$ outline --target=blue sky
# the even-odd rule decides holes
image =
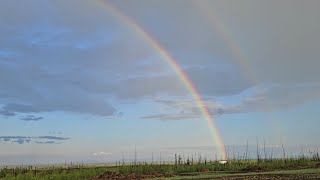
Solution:
[[[104,1],[92,0],[47,1],[33,0],[26,2],[13,1],[0,1],[0,122],[0,164],[43,163],[61,163],[65,161],[91,162],[114,161],[122,158],[122,152],[128,161],[133,157],[134,147],[138,150],[140,159],[150,159],[153,152],[158,159],[161,152],[163,158],[172,159],[175,152],[189,154],[201,152],[209,157],[219,154],[207,123],[203,118],[197,105],[172,69],[152,46],[117,16],[103,7]],[[109,1],[122,12],[134,19],[168,51],[196,86],[215,121],[226,146],[235,146],[240,151],[247,140],[254,147],[257,139],[262,143],[266,141],[269,146],[278,148],[282,141],[291,152],[300,152],[299,147],[312,148],[318,147],[319,127],[318,113],[320,105],[319,43],[320,24],[317,19],[319,15],[319,1],[270,1],[266,2],[250,0],[238,1],[147,1],[139,0],[134,2],[120,1]],[[212,24],[210,16],[218,18],[228,32],[231,43],[226,41],[217,24]],[[246,59],[240,59],[232,49],[232,44],[239,49]],[[205,3],[211,13],[203,13],[197,6]]]

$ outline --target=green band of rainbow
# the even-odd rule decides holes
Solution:
[[[108,2],[97,1],[102,3],[100,4],[109,11],[108,12],[114,15],[120,19],[124,23],[132,29],[144,39],[145,39],[147,43],[151,45],[162,57],[175,72],[178,77],[185,87],[189,92],[192,96],[200,110],[203,117],[207,122],[209,126],[212,136],[215,141],[216,145],[217,145],[223,159],[227,159],[226,151],[222,139],[218,130],[214,119],[211,115],[207,107],[203,101],[198,91],[192,82],[187,75],[181,68],[167,51],[165,48],[164,48],[147,32],[133,19],[123,13],[118,9],[112,5]]]

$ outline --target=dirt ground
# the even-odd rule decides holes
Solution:
[[[250,180],[313,180],[320,179],[320,175],[318,174],[290,174],[280,175],[282,174],[277,175],[273,175],[267,174],[269,175],[259,175],[239,176],[228,177],[214,178],[209,178],[207,179],[228,180],[241,180],[245,179]],[[166,176],[159,174],[153,174],[145,175],[147,174],[142,175],[138,174],[131,174],[125,175],[113,172],[108,172],[104,174],[92,179],[93,180],[135,180],[146,179],[150,179],[157,178],[155,179],[161,178],[165,179]]]
[[[128,174],[126,175],[114,172],[106,172],[106,173],[92,179],[93,180],[127,180],[133,180],[148,179],[164,177],[170,177],[173,175],[166,175],[154,172],[155,173],[143,174],[134,174],[136,173]]]
[[[285,174],[281,174],[277,175],[257,175],[245,176],[227,177],[219,178],[215,178],[213,179],[224,180],[241,180],[245,179],[250,180],[318,180],[320,179],[320,175],[318,174],[289,174],[283,175]]]
[[[244,179],[257,180],[263,179],[262,180],[303,180],[307,179],[308,180],[314,180],[318,179],[320,180],[320,173],[314,174],[260,174],[250,175],[250,173],[257,172],[267,172],[271,170],[269,169],[264,169],[259,167],[253,166],[252,167],[245,169],[241,172],[226,172],[224,173],[230,174],[234,174],[234,176],[223,177],[215,178],[200,178],[203,179],[207,179],[230,180],[240,180]],[[150,173],[146,174],[133,174],[135,173],[125,175],[115,172],[106,172],[106,173],[92,179],[93,180],[129,180],[152,179],[165,179],[168,177],[174,177],[174,175],[168,174],[163,174],[155,172]],[[202,171],[204,172],[192,173],[188,173],[180,174],[180,178],[185,178],[182,176],[185,176],[187,180],[189,178],[187,177],[199,175],[203,173],[209,173],[211,172]],[[319,168],[320,168],[319,164],[318,166],[306,167],[297,167],[293,169]],[[249,174],[247,175],[235,175],[238,173],[244,173],[244,172]],[[290,170],[291,168],[287,169],[285,170]]]

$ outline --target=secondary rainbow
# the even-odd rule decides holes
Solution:
[[[198,7],[200,11],[209,21],[213,27],[213,29],[217,30],[218,32],[221,36],[226,44],[231,50],[235,58],[235,63],[236,63],[241,67],[246,79],[252,84],[250,85],[255,85],[259,84],[259,79],[257,73],[254,69],[248,57],[248,56],[245,55],[244,51],[236,40],[236,39],[231,31],[216,13],[213,4],[210,4],[208,0],[205,0],[201,1],[191,1],[195,7]],[[278,119],[274,117],[269,117],[272,127],[272,128],[278,136],[282,136],[282,130],[278,129],[280,128],[280,124],[274,119]],[[270,107],[268,99],[266,99],[266,105],[265,107],[267,111],[271,111],[272,107]]]
[[[215,13],[215,9],[209,9],[215,7],[210,4],[209,5],[209,1],[192,1],[192,2],[194,6],[199,8],[200,10],[213,26],[213,29],[217,30],[219,34],[220,34],[224,41],[230,49],[235,58],[235,63],[236,63],[241,67],[246,79],[253,85],[259,84],[258,83],[258,78],[257,73],[256,73],[248,60],[249,58],[246,57],[244,51],[239,44],[238,44],[233,35],[227,27],[220,19]]]
[[[185,87],[190,93],[195,101],[201,112],[203,117],[207,122],[209,126],[211,132],[216,144],[217,145],[223,159],[227,159],[226,150],[222,139],[218,130],[214,119],[210,113],[206,105],[203,101],[198,91],[192,82],[184,71],[180,67],[177,63],[167,51],[167,50],[160,45],[160,43],[141,27],[135,20],[130,17],[126,15],[113,5],[106,1],[99,1],[102,6],[108,10],[108,12],[120,19],[124,23],[132,29],[144,39],[149,44],[153,47],[155,51],[159,53],[162,57],[175,72],[178,77]]]

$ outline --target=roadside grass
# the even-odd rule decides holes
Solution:
[[[198,163],[190,165],[191,164],[149,164],[145,163],[140,165],[127,165],[119,166],[119,172],[125,174],[135,173],[142,174],[150,173],[154,172],[166,174],[178,174],[194,172],[221,172],[225,171],[232,172],[240,172],[259,171],[263,171],[281,169],[286,169],[303,167],[314,166],[320,163],[317,161],[313,161],[309,159],[278,159],[274,160],[263,161],[251,160],[242,161],[236,160],[230,160],[228,164],[224,165],[220,164],[216,161],[207,163]]]
[[[207,178],[230,176],[267,174],[306,173],[316,173],[320,175],[320,169],[309,169],[311,168],[320,167],[320,157],[318,151],[309,151],[309,154],[305,155],[302,151],[299,156],[289,158],[283,146],[283,154],[282,158],[275,158],[272,152],[268,157],[264,146],[264,157],[262,158],[257,144],[257,159],[249,159],[247,149],[244,155],[232,158],[228,158],[228,164],[220,164],[219,161],[208,160],[199,154],[197,160],[194,155],[190,158],[184,159],[183,156],[175,154],[175,158],[173,162],[168,162],[164,163],[160,157],[160,162],[153,162],[149,163],[145,162],[137,162],[136,151],[135,154],[134,162],[130,163],[125,163],[124,159],[109,166],[100,164],[100,166],[78,164],[51,166],[40,166],[36,167],[32,166],[8,167],[0,168],[0,179],[17,180],[39,180],[37,179],[48,180],[56,179],[59,180],[77,180],[90,179],[110,171],[125,174],[129,174],[133,173],[138,174],[158,174],[162,176],[169,175],[175,176],[170,179]]]
[[[78,180],[89,179],[102,174],[108,171],[118,172],[124,174],[129,174],[133,173],[140,174],[148,174],[157,173],[165,175],[166,174],[174,175],[173,179],[178,178],[201,178],[220,177],[234,175],[251,175],[265,173],[291,173],[295,172],[300,173],[314,172],[314,170],[306,170],[300,168],[307,168],[314,167],[319,164],[319,162],[311,159],[301,158],[299,159],[284,159],[262,160],[229,160],[227,164],[223,165],[216,161],[211,161],[207,162],[197,161],[197,163],[190,163],[180,162],[180,164],[170,163],[165,164],[137,163],[129,165],[123,164],[118,164],[118,166],[107,167],[105,166],[100,167],[84,166],[78,166],[64,168],[59,166],[55,167],[41,167],[43,168],[29,167],[6,168],[0,169],[0,179],[17,180],[36,180],[40,179],[47,180],[55,179],[60,180],[67,180],[71,179]],[[302,169],[300,170],[286,171],[289,169],[295,169],[293,168]],[[193,175],[198,172],[198,175]],[[317,173],[319,173],[319,168]],[[265,172],[270,171],[272,172]]]
[[[304,168],[312,167],[319,165],[319,161],[315,161],[308,159],[277,159],[275,160],[267,160],[263,161],[251,160],[230,160],[228,164],[224,165],[219,164],[218,161],[209,162],[207,163],[199,162],[192,164],[147,164],[149,163],[126,165],[121,165],[110,167],[90,167],[90,166],[62,168],[63,167],[33,168],[3,168],[0,172],[0,179],[17,180],[39,180],[37,179],[50,180],[54,179],[61,180],[77,180],[90,179],[109,171],[118,172],[124,174],[129,174],[133,173],[140,174],[153,174],[151,173],[170,174],[175,176],[168,179],[186,179],[209,178],[231,176],[253,175],[264,174],[271,174],[314,173],[320,174],[320,169],[299,169]],[[287,170],[297,168],[299,170]]]
[[[194,175],[186,176],[177,176],[169,178],[165,178],[168,180],[172,180],[189,179],[197,179],[216,178],[224,177],[241,176],[245,176],[264,175],[289,175],[300,174],[298,175],[305,174],[318,174],[320,178],[320,169],[316,169],[312,168],[314,169],[309,169],[291,170],[283,170],[277,171],[261,172],[257,172],[239,173],[235,173],[231,174],[225,173],[211,173]],[[156,178],[152,178],[154,179],[156,180]],[[159,180],[161,179],[160,177]]]
[[[38,179],[45,180],[80,180],[89,179],[104,173],[107,171],[116,171],[116,169],[114,168],[106,167],[102,167],[96,168],[92,167],[90,168],[68,169],[58,169],[60,168],[55,169],[47,170],[49,169],[43,170],[37,170],[39,171],[30,170],[26,172],[18,171],[13,172],[13,171],[9,172],[9,169],[6,174],[1,176],[0,179],[17,180],[40,180]]]
[[[189,165],[170,165],[166,164],[168,165],[147,165],[127,166],[123,166],[119,167],[119,172],[124,174],[137,173],[142,174],[154,172],[170,174],[176,174],[192,172],[213,171],[238,171],[242,169],[242,166],[237,165],[235,164],[222,166],[222,165],[201,164]]]

